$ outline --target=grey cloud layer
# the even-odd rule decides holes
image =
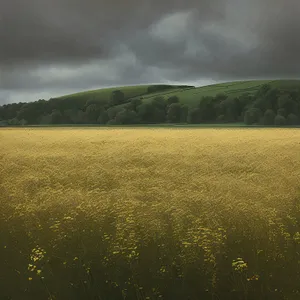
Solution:
[[[131,36],[138,29],[146,29],[149,25],[157,20],[166,13],[188,9],[201,9],[201,14],[207,18],[215,15],[209,1],[206,0],[197,8],[198,1],[192,0],[185,1],[159,0],[149,1],[129,0],[125,1],[115,0],[104,1],[90,0],[54,0],[50,1],[42,0],[1,0],[1,18],[0,37],[4,42],[0,50],[0,63],[5,65],[14,63],[43,61],[47,62],[83,60],[95,58],[105,58],[110,56],[111,46],[127,35]]]
[[[186,82],[206,79],[220,81],[235,79],[258,78],[279,78],[298,77],[300,60],[300,41],[297,37],[300,26],[300,2],[295,0],[243,0],[207,0],[203,1],[189,0],[185,1],[167,0],[129,0],[125,1],[115,0],[103,1],[89,0],[26,0],[0,0],[0,99],[13,99],[14,93],[36,96],[41,93],[56,95],[61,93],[104,86],[153,82]]]

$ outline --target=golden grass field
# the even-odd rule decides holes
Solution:
[[[271,261],[293,267],[300,266],[299,246],[300,180],[300,131],[295,129],[152,129],[46,128],[0,129],[0,204],[3,208],[0,213],[0,221],[8,225],[1,233],[7,237],[0,240],[0,247],[7,249],[9,238],[9,226],[16,225],[11,237],[26,239],[23,253],[29,252],[19,264],[19,270],[25,281],[45,274],[43,279],[54,275],[47,268],[47,264],[37,265],[43,258],[56,254],[64,265],[73,265],[81,256],[92,271],[93,259],[103,260],[102,269],[122,262],[129,264],[132,275],[141,266],[146,269],[157,264],[160,281],[173,276],[170,265],[177,267],[179,279],[187,275],[188,266],[199,263],[199,267],[211,281],[202,285],[210,290],[217,286],[221,288],[228,283],[222,283],[226,263],[240,273],[238,279],[233,275],[230,288],[245,291],[258,288],[250,285],[253,276],[257,276],[261,289],[284,282],[274,277],[277,269],[265,271]],[[145,292],[135,299],[154,299],[153,286],[137,271],[135,287]],[[105,281],[113,282],[117,286],[130,282],[110,273]],[[29,254],[37,245],[47,253],[34,260]],[[238,271],[233,261],[241,257],[244,262]],[[102,238],[101,243],[91,242],[95,235]],[[286,292],[291,281],[286,277],[286,284],[282,289]],[[60,245],[68,245],[72,251],[61,250]],[[36,265],[37,273],[30,271],[28,265]],[[286,270],[296,279],[297,270]],[[266,273],[273,274],[273,283],[268,279]],[[18,234],[17,226],[22,227],[22,237]],[[80,247],[74,246],[75,236]],[[285,275],[281,269],[277,274]],[[132,266],[131,261],[135,261],[136,267]],[[154,248],[160,250],[154,255]]]

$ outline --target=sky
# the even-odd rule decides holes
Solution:
[[[300,41],[299,37],[300,21],[300,0],[130,0],[0,0],[0,105],[15,102],[30,102],[85,90],[114,86],[158,83],[203,85],[234,80],[261,79],[298,79],[300,74]]]

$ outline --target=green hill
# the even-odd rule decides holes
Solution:
[[[239,96],[245,93],[254,94],[259,90],[259,88],[265,84],[267,84],[274,88],[277,88],[283,91],[292,91],[300,89],[300,80],[256,80],[252,81],[245,81],[227,82],[218,84],[214,84],[195,88],[191,89],[177,89],[172,91],[146,95],[143,97],[143,101],[147,102],[153,99],[158,96],[178,96],[180,103],[185,104],[191,107],[197,106],[199,99],[205,96],[214,96],[219,93],[223,93],[227,95],[231,98]]]
[[[95,90],[85,91],[73,94],[66,95],[55,98],[57,99],[66,101],[69,100],[75,101],[78,100],[84,100],[85,102],[89,100],[102,101],[109,101],[111,95],[115,90],[119,90],[123,92],[125,99],[129,99],[145,95],[154,96],[158,94],[163,94],[170,91],[175,92],[182,89],[195,88],[191,86],[187,86],[183,85],[182,86],[172,85],[138,85],[134,86],[128,86],[105,88]]]
[[[117,87],[88,91],[78,93],[45,100],[41,100],[30,103],[17,103],[0,106],[0,120],[4,124],[12,125],[67,124],[101,124],[116,125],[145,124],[182,123],[198,124],[235,123],[244,122],[248,125],[297,125],[300,121],[300,80],[253,80],[251,81],[242,81],[228,82],[199,87],[170,85],[144,85]]]

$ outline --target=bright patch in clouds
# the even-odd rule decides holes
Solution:
[[[150,34],[155,38],[161,39],[166,42],[176,43],[182,41],[187,33],[189,25],[189,21],[192,15],[192,12],[182,12],[164,16],[161,20],[153,25],[150,30]]]

